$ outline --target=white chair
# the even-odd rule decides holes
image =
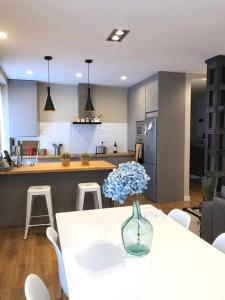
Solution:
[[[94,182],[92,183],[79,183],[78,185],[77,192],[76,209],[79,210],[83,210],[85,195],[86,192],[92,192],[94,197],[95,207],[96,208],[102,208],[102,202],[100,185],[98,183]]]
[[[188,229],[191,221],[191,219],[190,215],[183,211],[179,209],[174,209],[170,211],[168,215],[171,218],[184,227]]]
[[[59,283],[60,283],[58,291],[57,299],[60,299],[61,297],[61,289],[63,289],[63,291],[66,295],[68,298],[68,291],[67,284],[66,280],[64,267],[62,255],[58,245],[58,234],[53,227],[48,227],[46,231],[46,233],[47,237],[52,244],[54,248],[57,258],[58,263],[58,267]]]
[[[49,186],[30,186],[27,191],[27,195],[26,214],[26,221],[24,239],[27,239],[28,231],[30,227],[43,226],[54,226],[54,221],[52,205],[51,191],[51,187]],[[46,201],[48,214],[46,215],[39,215],[33,216],[31,215],[32,211],[32,207],[33,201],[34,200],[33,196],[44,196]],[[39,218],[41,217],[49,217],[49,219],[50,223],[38,224],[30,224],[31,218]]]
[[[212,245],[219,250],[225,254],[225,233],[223,233],[219,235],[214,241]]]
[[[24,288],[25,296],[27,300],[51,300],[49,293],[43,281],[37,275],[33,274],[29,274],[27,278],[26,279]]]

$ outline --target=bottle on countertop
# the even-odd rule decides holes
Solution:
[[[113,153],[117,153],[117,146],[116,142],[114,142],[113,151]]]

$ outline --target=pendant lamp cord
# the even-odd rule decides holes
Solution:
[[[49,85],[49,59],[48,61],[48,87]]]
[[[89,87],[89,62],[88,64],[88,89]]]

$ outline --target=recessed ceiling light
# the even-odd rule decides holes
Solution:
[[[122,80],[127,80],[127,76],[124,75],[119,78]]]
[[[111,38],[111,40],[116,41],[117,41],[121,38],[119,36],[115,35],[114,34]]]
[[[5,32],[0,32],[0,39],[6,39],[7,37],[7,33]]]
[[[120,36],[124,35],[124,31],[120,30],[117,30],[115,34],[118,36]]]
[[[26,74],[28,75],[32,75],[33,74],[32,70],[26,70]]]
[[[82,77],[82,74],[80,73],[76,73],[76,77]]]
[[[113,29],[112,31],[106,40],[108,41],[112,41],[121,42],[130,31],[128,30],[117,29]]]

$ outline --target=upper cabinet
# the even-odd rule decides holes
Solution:
[[[141,121],[145,119],[145,85],[141,85],[141,86],[133,88],[128,91],[128,149],[134,151],[135,149],[136,135],[136,123],[137,121]]]
[[[150,79],[152,80],[147,81],[146,84],[146,112],[157,111],[158,109],[158,78],[154,78],[154,77]]]
[[[10,137],[30,137],[38,135],[38,121],[37,98],[37,82],[33,81],[15,80],[9,80],[8,90],[9,104],[9,129]]]

